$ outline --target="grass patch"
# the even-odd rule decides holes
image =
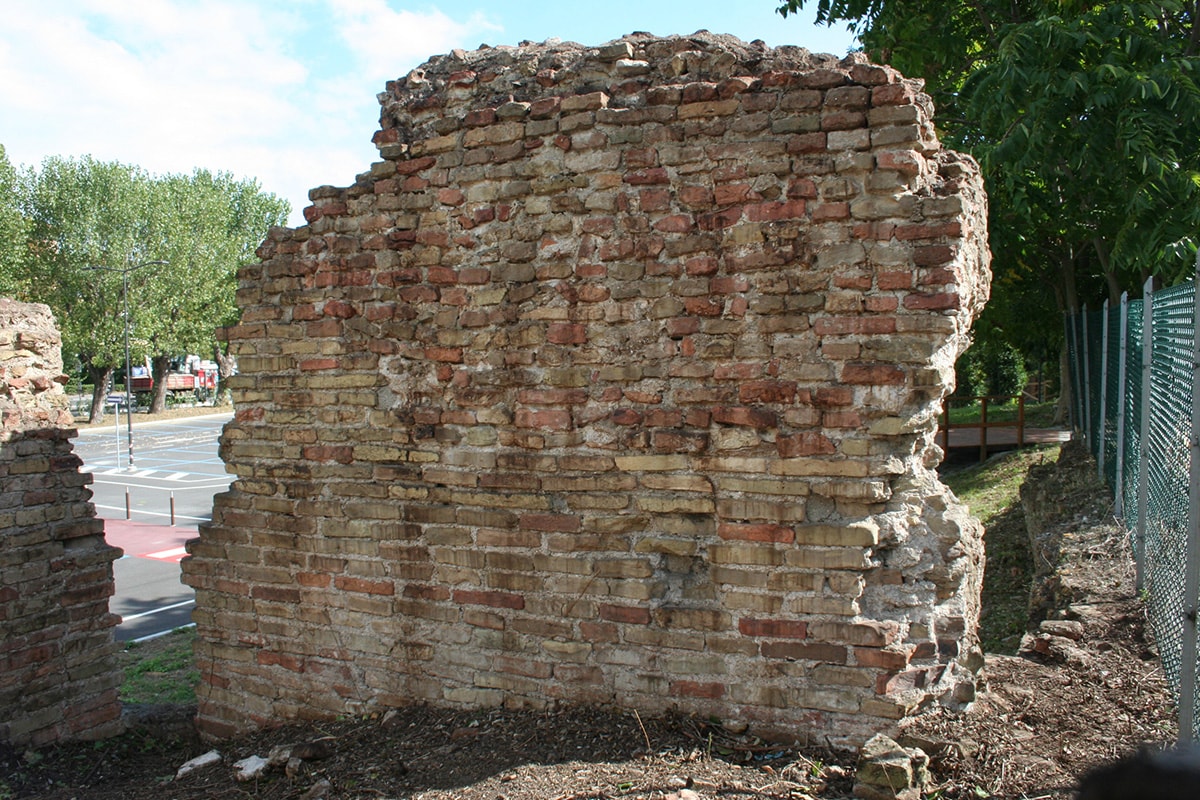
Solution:
[[[1058,459],[1060,444],[1025,448],[996,456],[982,464],[943,475],[942,479],[984,524],[986,561],[982,593],[980,628],[981,643],[985,652],[1015,654],[1028,625],[1030,597],[1034,568],[1019,492],[1030,466]]]
[[[1028,447],[1006,452],[996,456],[983,463],[941,475],[942,479],[985,525],[997,516],[1019,502],[1019,489],[1031,465],[1057,461],[1061,445],[1055,444]]]
[[[141,704],[189,704],[195,702],[195,690],[199,677],[193,658],[194,628],[181,628],[171,633],[143,643],[128,643],[119,656],[126,676],[120,691],[120,697],[123,702]]]
[[[1042,403],[1025,403],[1025,426],[1033,428],[1053,428],[1057,403],[1056,399]],[[979,401],[967,400],[951,400],[950,415],[951,426],[976,423],[980,422],[982,405]],[[1018,404],[1014,401],[1006,404],[988,403],[988,422],[1016,422],[1018,411]]]

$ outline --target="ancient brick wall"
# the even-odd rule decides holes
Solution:
[[[652,711],[674,708],[744,720],[761,730],[856,744],[936,697],[971,698],[982,532],[933,474],[935,417],[988,286],[984,196],[974,162],[939,147],[921,86],[884,67],[704,34],[685,38],[632,37],[601,47],[529,45],[444,55],[386,87],[378,143],[383,159],[348,188],[314,189],[305,227],[274,230],[240,278],[241,323],[227,332],[243,373],[233,382],[237,414],[223,436],[222,455],[237,477],[184,562],[185,582],[196,588],[201,727],[216,736],[282,719],[341,714],[415,702],[472,706],[595,702]]]
[[[61,339],[48,307],[0,299],[0,598],[0,743],[38,746],[61,740],[98,738],[120,732],[120,705],[117,694],[121,679],[112,629],[119,620],[107,610],[113,589],[112,561],[120,556],[120,550],[105,544],[102,521],[96,518],[88,487],[92,477],[78,472],[82,463],[72,450],[71,439],[76,433],[62,385]]]

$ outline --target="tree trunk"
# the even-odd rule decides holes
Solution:
[[[1074,252],[1072,248],[1062,260],[1060,267],[1062,282],[1059,296],[1061,309],[1065,315],[1077,314],[1080,309],[1076,281]],[[1054,425],[1063,425],[1067,421],[1072,400],[1072,388],[1070,379],[1068,343],[1065,337],[1060,349],[1059,363],[1060,369],[1060,390],[1054,416]]]
[[[1092,242],[1101,266],[1103,276],[1105,280],[1109,295],[1109,307],[1119,304],[1123,292],[1118,277],[1112,268],[1107,248],[1103,240],[1097,237]]]
[[[151,367],[153,382],[149,412],[155,414],[165,411],[165,400],[167,393],[167,375],[170,365],[170,357],[165,355],[158,355],[153,357]]]
[[[225,393],[225,384],[226,380],[236,374],[237,366],[236,356],[223,352],[219,343],[213,343],[213,359],[218,365],[218,382],[214,404],[223,405],[232,398]]]
[[[113,376],[114,368],[110,366],[104,367],[98,367],[88,364],[84,366],[88,376],[93,385],[91,404],[88,421],[90,423],[97,423],[104,419],[105,399]]]
[[[1054,426],[1062,426],[1067,423],[1072,399],[1071,390],[1069,358],[1067,342],[1064,338],[1060,351],[1059,361],[1060,377],[1060,389],[1058,401],[1056,405],[1053,420]]]

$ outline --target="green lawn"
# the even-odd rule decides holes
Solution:
[[[195,689],[199,676],[193,661],[194,628],[181,628],[167,635],[139,644],[129,643],[121,653],[120,660],[125,672],[125,679],[120,691],[121,700],[126,703],[153,704],[163,703],[182,704],[195,702]]]

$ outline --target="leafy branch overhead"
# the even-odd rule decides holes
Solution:
[[[1077,0],[932,0],[789,0],[777,9],[785,16],[814,5],[819,23],[848,25],[873,60],[891,64],[910,77],[922,77],[938,108],[936,120],[946,145],[973,154],[982,164],[988,189],[994,280],[993,297],[978,326],[978,337],[999,336],[1039,360],[1061,345],[1060,311],[1118,300],[1122,290],[1136,297],[1148,276],[1163,286],[1190,278],[1200,232],[1200,57],[1200,4],[1194,2],[1081,2]]]

